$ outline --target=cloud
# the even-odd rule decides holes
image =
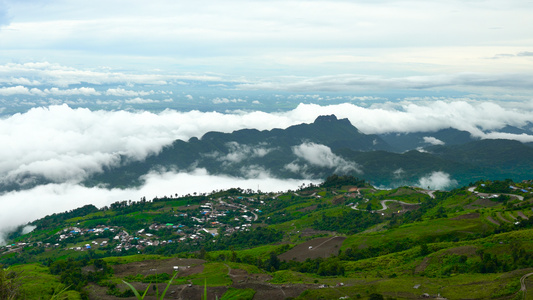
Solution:
[[[528,122],[533,122],[532,107],[527,107],[527,103],[521,102],[522,109],[517,109],[512,106],[508,108],[500,103],[485,101],[476,101],[472,99],[429,100],[423,99],[419,101],[408,101],[377,103],[364,107],[348,103],[324,106],[313,104],[301,104],[295,109],[286,113],[291,116],[302,118],[306,114],[310,119],[318,115],[325,115],[334,114],[339,118],[348,118],[352,124],[362,132],[368,134],[378,134],[394,132],[400,133],[436,131],[441,129],[452,128],[469,132],[475,137],[484,138],[491,138],[490,134],[484,132],[489,131],[496,131],[508,125],[519,127],[527,126]]]
[[[319,76],[308,78],[283,78],[283,80],[274,80],[259,82],[237,84],[235,88],[245,90],[290,91],[292,92],[305,91],[320,91],[333,92],[375,90],[426,90],[441,89],[460,90],[484,87],[500,88],[501,89],[518,88],[526,90],[530,90],[533,84],[533,74],[515,73],[455,73],[453,74],[427,75],[399,77],[392,77],[373,75],[344,74],[340,75]]]
[[[37,88],[28,89],[27,87],[21,85],[13,87],[6,87],[0,88],[0,95],[6,96],[21,95],[26,95],[45,96],[49,95],[56,96],[70,96],[74,95],[93,96],[97,96],[102,94],[93,88],[84,87],[71,89],[64,89],[54,88],[46,89],[42,90]]]
[[[214,99],[213,98],[212,103],[217,104],[223,104],[234,103],[238,103],[240,102],[243,103],[248,101],[241,99],[234,99],[222,98],[218,97]]]
[[[442,145],[446,144],[442,141],[434,137],[428,136],[430,137],[423,137],[424,143],[427,143],[433,145]]]
[[[140,91],[126,90],[122,88],[109,88],[106,92],[105,94],[110,96],[127,97],[145,96],[149,95],[154,94],[154,91],[147,92],[145,91]]]
[[[0,95],[5,96],[10,96],[19,94],[20,95],[31,95],[31,93],[29,89],[25,87],[21,86],[16,86],[14,87],[6,87],[0,88]]]
[[[336,172],[345,173],[352,172],[363,173],[359,166],[353,162],[349,162],[338,156],[333,153],[330,148],[324,145],[317,144],[313,143],[304,143],[300,145],[292,148],[293,152],[296,156],[313,165],[321,167],[334,168]],[[290,165],[285,168],[292,169],[296,169]]]
[[[533,56],[533,52],[531,51],[523,51],[525,52],[520,52],[515,56],[522,56],[522,57],[524,56],[529,57]]]
[[[108,84],[147,84],[159,86],[170,84],[179,84],[183,80],[192,80],[209,82],[222,80],[220,77],[211,75],[202,75],[188,74],[180,75],[164,73],[157,74],[149,73],[130,73],[115,71],[108,69],[93,70],[80,69],[47,62],[29,62],[27,63],[8,63],[0,66],[0,78],[10,78],[1,80],[6,83],[13,84],[20,83],[21,78],[32,78],[32,80],[27,79],[33,84],[43,84],[62,87],[66,87],[70,85],[89,84],[101,85]],[[111,94],[122,94],[131,92],[120,88],[111,88],[107,90]],[[126,96],[143,96],[143,92],[138,92],[138,95],[123,95]]]
[[[533,56],[533,52],[529,51],[524,51],[514,54],[504,53],[498,54],[490,58],[493,59],[507,58],[522,57],[529,57]]]
[[[426,188],[434,190],[445,190],[453,187],[457,185],[457,180],[451,179],[449,174],[440,171],[436,171],[421,178],[418,183],[418,186],[422,188]]]
[[[160,102],[158,100],[148,99],[137,97],[135,98],[126,100],[125,103],[132,104],[145,104],[156,103]]]
[[[268,148],[268,144],[264,143],[261,143],[257,145],[246,145],[237,143],[233,141],[226,144],[227,150],[228,148],[228,153],[224,155],[218,152],[206,154],[208,156],[215,158],[220,161],[227,165],[238,163],[240,163],[245,160],[251,158],[263,157],[275,149],[273,148]]]
[[[398,169],[394,171],[393,170],[393,174],[394,178],[398,179],[402,178],[405,173],[405,171],[401,168]]]
[[[204,169],[198,169],[188,173],[181,173],[169,172],[148,174],[144,177],[145,183],[142,187],[133,189],[106,189],[97,187],[89,188],[71,183],[51,184],[43,185],[27,190],[7,193],[0,196],[0,244],[2,244],[5,233],[17,226],[22,225],[47,215],[77,208],[87,204],[92,204],[99,208],[115,202],[127,199],[136,201],[142,197],[149,199],[176,194],[183,195],[197,193],[209,193],[216,190],[238,187],[245,189],[268,191],[283,191],[296,188],[301,185],[302,180],[273,179],[268,177],[265,173],[259,174],[254,178],[248,179],[225,176],[217,176],[208,174]]]
[[[515,139],[524,142],[533,142],[533,135],[501,133],[497,130],[508,125],[520,127],[533,123],[533,106],[518,110],[494,103],[470,101],[419,100],[415,102],[384,103],[363,107],[352,104],[345,104],[322,106],[311,104],[302,104],[290,111],[271,113],[257,111],[228,113],[204,112],[195,111],[179,112],[168,110],[159,113],[91,110],[80,108],[74,109],[66,105],[34,108],[25,113],[13,115],[0,119],[0,134],[5,147],[0,147],[0,181],[5,183],[24,178],[43,177],[54,182],[69,180],[79,181],[107,166],[118,164],[118,157],[122,155],[135,160],[142,160],[177,139],[187,140],[192,137],[200,137],[208,131],[230,132],[246,128],[269,130],[304,123],[312,123],[317,116],[334,114],[339,118],[347,118],[362,132],[369,134],[401,132],[435,131],[449,127],[470,132],[474,137]],[[359,170],[358,166],[346,164],[326,146],[313,144],[303,144],[292,149],[305,162],[312,165]],[[267,144],[241,145],[235,143],[227,145],[229,151],[218,159],[227,163],[241,162],[247,157],[261,157],[273,150]],[[439,143],[428,136],[425,141],[431,143]],[[289,169],[295,170],[296,165],[290,165]]]
[[[286,116],[259,112],[253,112],[238,114],[227,114],[193,111],[183,113],[169,110],[159,113],[115,111],[93,111],[81,108],[74,109],[66,105],[34,108],[25,113],[12,115],[0,120],[0,135],[5,146],[0,148],[0,182],[6,184],[24,179],[29,184],[36,178],[45,178],[53,182],[80,181],[90,175],[101,171],[104,167],[117,165],[120,155],[135,160],[141,160],[160,151],[162,147],[177,139],[187,140],[192,137],[200,137],[208,131],[217,131],[230,132],[244,128],[271,129],[275,127],[287,127],[297,122]],[[228,155],[224,159],[228,162],[237,161],[245,155],[259,157],[266,155],[271,149],[264,145],[251,146],[232,144]]]

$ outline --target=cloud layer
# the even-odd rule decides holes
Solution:
[[[5,182],[31,178],[32,176],[43,177],[52,182],[80,181],[105,167],[117,164],[121,155],[134,160],[142,160],[177,139],[187,140],[192,137],[200,137],[208,131],[230,132],[244,128],[267,129],[282,128],[301,123],[311,123],[319,115],[335,114],[339,118],[347,118],[361,131],[368,134],[376,134],[392,132],[407,132],[434,131],[451,127],[470,132],[474,137],[515,139],[524,142],[533,142],[533,134],[514,134],[497,131],[508,125],[520,127],[533,123],[533,108],[520,110],[508,109],[495,103],[456,101],[436,101],[432,102],[388,103],[363,107],[352,104],[322,106],[311,104],[302,104],[293,110],[281,113],[247,112],[223,113],[181,112],[168,110],[160,113],[113,111],[93,111],[81,108],[73,109],[66,105],[35,108],[23,114],[16,114],[0,120],[0,135],[6,146],[0,149],[3,159],[0,165],[0,181]],[[308,164],[336,168],[341,172],[343,167],[358,171],[358,166],[353,166],[342,161],[323,145],[303,144],[292,151]],[[218,159],[227,163],[239,162],[248,156],[263,156],[272,150],[266,145],[254,147],[234,144],[228,145],[229,153]],[[435,145],[443,143],[428,135],[424,142]]]
[[[367,88],[449,88],[497,86],[526,88],[531,81],[532,25],[528,22],[533,6],[530,2],[515,0],[495,0],[484,6],[475,1],[445,1],[431,2],[416,0],[356,1],[259,1],[228,0],[223,3],[211,0],[202,0],[200,6],[181,1],[161,0],[147,5],[141,1],[113,2],[98,0],[89,3],[70,1],[56,1],[43,4],[38,1],[1,0],[0,5],[0,63],[33,61],[31,67],[54,77],[58,84],[116,82],[125,78],[132,83],[164,84],[178,77],[164,75],[179,70],[181,77],[205,80],[227,74],[244,82],[255,81],[246,88],[341,90]],[[78,66],[86,70],[83,75],[71,69],[60,68],[45,72],[42,57],[64,65]],[[141,71],[146,75],[135,75],[130,71]],[[255,80],[275,78],[284,80]],[[110,68],[117,71],[102,72]]]

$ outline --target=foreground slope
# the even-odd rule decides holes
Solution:
[[[529,295],[530,279],[523,276],[533,272],[533,200],[532,196],[533,182],[479,181],[471,186],[444,192],[405,187],[389,190],[379,190],[354,177],[330,176],[322,185],[302,186],[299,190],[276,194],[261,194],[235,189],[205,195],[155,198],[150,201],[131,202],[123,201],[101,209],[90,206],[34,221],[35,231],[25,235],[13,235],[11,244],[0,249],[0,262],[10,267],[6,272],[15,279],[19,271],[32,276],[31,283],[21,276],[19,293],[26,299],[50,298],[55,294],[71,298],[110,299],[134,296],[123,280],[143,291],[150,285],[156,285],[161,292],[176,272],[165,298],[180,299],[201,299],[206,288],[208,299],[338,299],[342,297],[375,299],[379,296],[400,299],[417,299],[426,295],[451,299],[511,299]],[[154,297],[155,291],[148,287],[150,297]]]

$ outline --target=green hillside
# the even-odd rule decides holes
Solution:
[[[153,299],[169,286],[164,298],[191,299],[225,299],[416,299],[427,297],[446,299],[519,299],[533,297],[533,282],[526,275],[533,272],[533,181],[516,182],[483,180],[448,192],[426,190],[406,186],[390,190],[380,190],[354,177],[333,175],[320,185],[301,186],[299,190],[280,193],[257,193],[236,188],[203,195],[171,196],[135,202],[122,200],[102,209],[89,205],[71,211],[51,215],[30,223],[35,229],[24,236],[20,230],[11,234],[9,244],[0,248],[0,299],[115,299],[136,297],[126,282]]]

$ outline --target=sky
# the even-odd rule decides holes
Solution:
[[[100,207],[116,201],[178,193],[208,192],[237,185],[243,188],[280,190],[297,188],[303,180],[282,181],[260,172],[241,178],[217,177],[198,169],[187,172],[176,170],[147,176],[144,186],[127,190],[109,190],[104,187],[86,188],[79,183],[92,174],[117,163],[120,155],[142,160],[176,139],[186,140],[214,130],[226,132],[246,128],[265,130],[312,122],[318,115],[333,114],[348,119],[363,133],[434,131],[450,127],[467,131],[479,138],[508,138],[532,143],[533,135],[504,133],[499,130],[508,125],[523,127],[533,123],[533,1],[522,0],[462,1],[383,0],[371,1],[269,1],[259,0],[197,1],[193,2],[164,0],[144,1],[0,0],[0,137],[4,145],[0,149],[0,182],[23,180],[28,174],[44,176],[54,183],[0,195],[0,244],[2,232],[42,216],[92,203]],[[343,162],[323,145],[303,144],[296,150],[312,162]],[[443,188],[454,182],[452,177],[436,171],[420,179],[419,185]],[[429,145],[442,142],[427,136]],[[346,167],[357,170],[356,164]]]
[[[325,89],[346,90],[396,88],[441,88],[474,89],[479,86],[506,87],[515,85],[530,90],[533,53],[533,22],[530,17],[533,10],[533,2],[521,0],[463,1],[382,0],[374,1],[268,1],[258,0],[202,1],[192,2],[163,0],[149,1],[89,1],[1,0],[0,5],[0,63],[48,62],[86,71],[107,70],[138,74],[217,77],[242,83],[241,88],[278,90]]]

